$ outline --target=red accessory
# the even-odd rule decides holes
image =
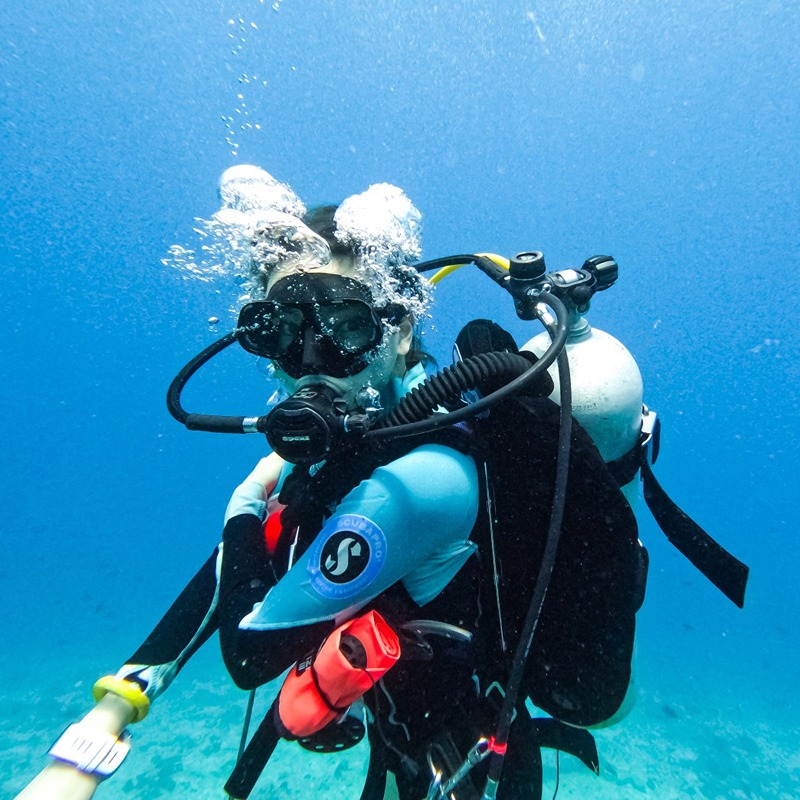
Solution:
[[[284,507],[281,508],[269,514],[264,524],[264,533],[268,551],[271,555],[275,552],[282,530],[281,515]]]
[[[400,644],[397,635],[377,611],[372,611],[339,627],[324,641],[315,656],[311,656],[296,664],[285,680],[278,699],[277,712],[285,736],[301,738],[311,735],[345,713],[351,704],[371,688],[400,658]]]

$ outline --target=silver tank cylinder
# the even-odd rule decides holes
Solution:
[[[566,344],[572,387],[572,411],[574,416],[589,433],[606,462],[613,461],[628,452],[638,441],[642,422],[643,384],[640,371],[633,357],[624,345],[609,334],[590,326],[583,316],[573,312]],[[552,341],[547,333],[543,332],[524,344],[521,349],[541,356]],[[624,493],[633,508],[639,493],[638,477],[622,488]],[[557,365],[553,365],[548,369],[556,387],[551,397],[557,404],[560,398]]]

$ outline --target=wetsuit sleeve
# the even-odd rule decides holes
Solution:
[[[221,548],[217,548],[178,597],[145,641],[117,673],[116,677],[134,681],[140,685],[151,702],[166,689],[186,662],[216,630],[218,625],[218,579]]]
[[[240,623],[240,629],[272,632],[343,618],[355,612],[397,582],[401,582],[419,606],[438,595],[476,549],[469,537],[477,515],[478,495],[477,469],[472,458],[451,448],[434,444],[423,446],[378,469],[344,498],[318,536],[301,558]]]
[[[240,514],[229,519],[223,533],[224,556],[220,576],[219,624],[220,645],[226,668],[237,686],[244,689],[253,688],[273,679],[306,653],[316,647],[333,630],[330,623],[292,628],[269,636],[240,628],[240,620],[261,601],[268,590],[276,584],[276,576],[265,541],[261,518],[250,514]]]

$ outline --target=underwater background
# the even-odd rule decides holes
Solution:
[[[641,536],[652,557],[647,599],[637,621],[637,707],[622,724],[597,732],[601,777],[562,756],[559,798],[728,798],[786,800],[800,796],[799,470],[800,134],[800,6],[792,0],[585,0],[441,0],[289,0],[90,2],[4,0],[0,7],[0,291],[2,299],[3,554],[0,566],[0,793],[12,797],[45,763],[45,751],[65,726],[88,710],[93,680],[123,664],[217,543],[229,493],[266,451],[264,439],[188,432],[168,416],[163,398],[173,375],[190,357],[231,328],[238,289],[233,282],[196,280],[173,256],[203,244],[193,228],[216,209],[219,173],[235,163],[259,164],[311,204],[337,201],[383,180],[402,186],[424,214],[424,255],[542,249],[551,269],[578,266],[591,254],[611,252],[620,264],[619,283],[595,299],[589,321],[623,341],[640,363],[647,401],[664,425],[657,477],[678,503],[752,570],[746,606],[738,611],[670,546],[640,503]],[[212,639],[138,727],[130,760],[97,793],[102,798],[218,797],[235,758],[246,696],[231,686]],[[366,754],[363,748],[327,758],[284,744],[253,797],[358,797]],[[493,316],[523,341],[540,331],[516,319],[509,298],[480,275],[463,270],[439,288],[426,340],[443,365],[458,327],[474,316]],[[251,356],[230,350],[194,379],[184,401],[190,410],[253,415],[262,413],[270,390]],[[555,754],[545,751],[545,798],[555,789]]]

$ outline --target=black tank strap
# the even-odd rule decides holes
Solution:
[[[641,466],[645,500],[659,526],[673,546],[677,549],[707,578],[734,603],[739,607],[743,607],[749,568],[727,551],[675,504],[657,481],[649,464],[645,461]]]
[[[638,473],[642,463],[643,457],[643,446],[640,440],[629,450],[624,454],[613,461],[607,463],[608,468],[618,485],[622,487],[634,480]]]
[[[660,426],[656,425],[650,433],[643,433],[639,442],[625,454],[607,465],[619,486],[624,486],[634,479],[640,468],[645,501],[658,525],[670,543],[690,561],[695,567],[738,607],[743,607],[749,568],[726,550],[676,505],[656,479],[651,466],[658,452]]]

